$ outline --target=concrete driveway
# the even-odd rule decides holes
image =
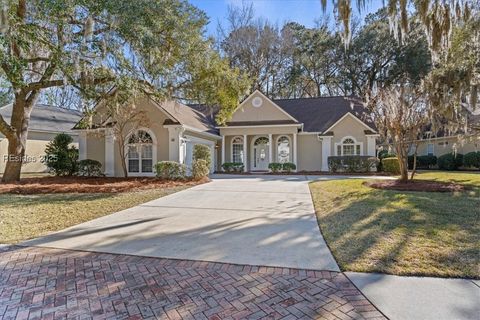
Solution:
[[[211,183],[198,186],[116,213],[72,227],[45,237],[25,242],[23,244],[67,249],[171,258],[199,260],[240,264],[289,267],[294,268],[339,271],[338,267],[319,231],[308,185],[308,177],[302,176],[216,176]]]

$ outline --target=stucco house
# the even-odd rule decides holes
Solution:
[[[66,133],[72,136],[74,142],[73,144],[78,147],[78,132],[72,131],[72,127],[82,118],[82,113],[76,110],[61,108],[45,104],[37,104],[33,109],[31,115],[27,139],[25,159],[22,170],[23,173],[38,173],[47,172],[47,167],[41,161],[45,153],[45,149],[48,143],[59,133]],[[8,140],[0,133],[0,173],[3,173],[6,165],[8,152]],[[12,103],[0,108],[0,113],[5,120],[9,123],[11,118],[12,110]]]
[[[204,144],[210,148],[213,161],[211,171],[221,170],[221,165],[226,162],[242,162],[246,172],[267,171],[269,162],[294,162],[298,171],[328,171],[328,156],[333,155],[376,155],[376,138],[379,136],[373,124],[364,120],[365,109],[358,99],[350,97],[330,97],[272,100],[257,90],[248,97],[238,106],[229,122],[222,126],[216,126],[213,115],[195,106],[189,106],[176,102],[167,102],[161,103],[145,97],[135,102],[136,106],[148,113],[149,123],[143,127],[137,128],[129,133],[126,158],[127,168],[131,176],[145,176],[154,175],[153,164],[159,161],[166,160],[176,161],[190,166],[192,162],[192,152],[195,144]],[[97,107],[93,122],[96,129],[78,129],[80,159],[95,159],[102,163],[105,174],[109,176],[122,176],[122,159],[111,128],[101,125],[102,109],[101,102]]]

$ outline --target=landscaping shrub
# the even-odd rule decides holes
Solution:
[[[396,157],[396,155],[392,153],[392,154],[387,151],[389,150],[382,150],[378,152],[378,157],[379,161],[377,163],[377,170],[378,172],[382,172],[383,171],[382,162],[381,160],[385,158]]]
[[[273,163],[269,163],[268,168],[272,171],[270,172],[276,173],[281,171],[282,169],[282,163],[281,163],[271,162]]]
[[[222,164],[222,169],[227,172],[243,172],[244,168],[244,167],[243,163],[242,163],[227,162]]]
[[[99,177],[104,176],[104,175],[101,169],[102,165],[99,161],[91,159],[85,159],[78,162],[78,173],[80,176],[93,177]]]
[[[377,157],[365,156],[329,156],[328,161],[329,170],[332,172],[342,171],[343,172],[368,172],[377,165],[378,161]]]
[[[400,174],[400,168],[399,161],[397,157],[388,157],[390,158],[385,158],[381,160],[382,162],[382,166],[384,171],[393,174]]]
[[[480,168],[480,151],[476,151],[478,152],[470,152],[464,155],[463,162],[463,166],[467,167]]]
[[[78,149],[74,146],[69,145],[73,142],[73,138],[69,135],[64,133],[60,133],[54,137],[53,141],[49,142],[45,150],[45,158],[41,160],[48,168],[50,172],[54,173],[57,176],[71,176],[77,173],[78,169]]]
[[[453,170],[457,170],[463,163],[463,154],[455,153],[457,154],[451,153],[449,153],[438,157],[438,161],[437,159],[439,169],[444,170],[449,170],[449,171]]]
[[[433,155],[425,155],[421,156],[417,156],[416,160],[417,164],[416,165],[416,169],[432,169],[437,163],[437,157]],[[414,156],[412,156],[414,155],[408,156],[408,165],[409,169],[413,169],[414,163]]]
[[[173,161],[160,161],[155,165],[156,175],[159,177],[166,179],[181,179],[185,178],[186,174],[186,166],[177,162]]]
[[[203,159],[198,159],[193,161],[192,166],[192,176],[194,179],[199,180],[209,175],[209,167],[207,161]]]
[[[290,171],[296,170],[296,165],[294,163],[288,162],[286,162],[282,164],[282,167],[283,171],[288,172],[292,172]]]
[[[201,144],[196,144],[198,145],[194,145],[193,154],[193,160],[199,160],[201,159],[206,161],[208,169],[211,165],[211,156],[210,149],[208,146]]]

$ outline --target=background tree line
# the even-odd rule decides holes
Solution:
[[[292,98],[315,97],[338,95],[356,95],[362,97],[376,86],[381,86],[407,78],[413,82],[419,82],[430,70],[432,61],[427,39],[420,25],[412,22],[412,26],[400,42],[393,36],[390,28],[387,9],[384,8],[375,13],[367,15],[364,22],[354,21],[350,43],[346,48],[340,31],[326,19],[317,22],[315,28],[308,28],[296,22],[288,22],[280,27],[265,19],[256,18],[252,5],[244,5],[240,7],[230,7],[226,26],[220,26],[217,38],[217,46],[221,52],[230,62],[231,66],[245,71],[251,81],[251,90],[258,88],[272,98]]]

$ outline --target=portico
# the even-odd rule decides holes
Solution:
[[[252,171],[268,171],[268,165],[273,162],[281,163],[290,162],[297,165],[297,138],[298,130],[301,125],[297,124],[286,124],[288,125],[266,126],[261,125],[244,127],[233,126],[220,128],[220,133],[222,137],[222,146],[221,163],[230,162],[239,163],[243,163],[245,172]]]

